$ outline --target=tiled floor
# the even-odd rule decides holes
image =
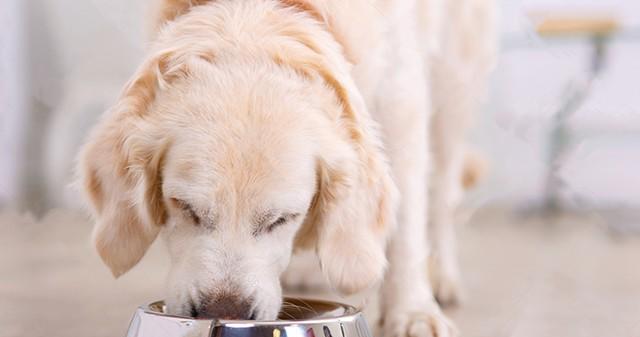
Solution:
[[[464,336],[475,337],[550,337],[561,336],[640,337],[640,238],[616,236],[599,222],[598,217],[572,215],[548,219],[515,217],[505,211],[478,211],[467,225],[459,227],[461,260],[466,284],[466,301],[462,307],[449,312]],[[56,210],[38,222],[5,210],[0,213],[0,336],[74,336],[111,337],[124,336],[131,315],[137,305],[162,297],[163,279],[167,267],[161,244],[154,246],[141,264],[116,282],[99,261],[88,241],[90,226],[84,217]]]

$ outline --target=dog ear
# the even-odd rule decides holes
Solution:
[[[168,84],[170,79],[184,75],[185,68],[176,66],[175,62],[169,62],[169,54],[154,58],[143,65],[126,87],[116,105],[104,115],[101,121],[93,131],[79,158],[79,172],[84,190],[87,196],[96,219],[93,237],[95,246],[102,259],[117,278],[137,264],[160,231],[161,225],[165,223],[167,215],[162,195],[162,165],[168,142],[150,122],[149,108],[161,87]]]
[[[316,251],[321,262],[322,269],[332,286],[344,294],[351,294],[373,286],[383,277],[386,267],[385,246],[388,232],[394,225],[394,186],[386,174],[376,168],[374,163],[368,163],[357,156],[348,155],[342,158],[338,158],[332,163],[321,161],[318,168],[319,188],[312,211],[316,233]]]
[[[378,282],[384,275],[386,264],[385,250],[387,235],[395,225],[397,191],[390,174],[390,170],[374,123],[367,110],[363,99],[346,69],[330,66],[319,60],[307,59],[305,63],[307,70],[311,67],[335,93],[340,112],[328,118],[332,134],[322,137],[317,171],[318,179],[318,189],[304,224],[297,237],[297,245],[302,246],[315,245],[323,270],[333,287],[344,293],[349,294],[368,288]]]

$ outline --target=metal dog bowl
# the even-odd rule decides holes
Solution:
[[[272,321],[202,319],[176,316],[165,314],[165,307],[162,301],[138,308],[130,324],[127,337],[372,337],[362,313],[351,306],[335,302],[290,298],[285,298],[285,303],[279,319]]]

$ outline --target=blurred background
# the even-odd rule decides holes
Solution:
[[[640,336],[640,86],[640,2],[635,0],[499,0],[501,51],[486,103],[478,113],[470,142],[488,163],[487,175],[477,189],[468,194],[460,213],[460,252],[467,292],[467,303],[451,313],[465,336]],[[118,281],[114,281],[89,246],[90,225],[72,185],[74,158],[87,130],[111,104],[145,53],[150,0],[0,0],[0,162],[0,336],[45,335],[123,335],[135,305],[161,297],[162,279],[167,266],[161,249],[154,248],[142,265]],[[89,323],[79,324],[66,320],[68,314],[104,327],[96,334]],[[33,326],[33,316],[44,323]]]

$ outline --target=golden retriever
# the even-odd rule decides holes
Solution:
[[[79,171],[97,222],[93,238],[100,256],[117,277],[134,266],[159,234],[166,241],[171,261],[167,302],[169,313],[202,317],[275,319],[282,303],[280,279],[295,248],[311,248],[316,252],[323,272],[332,287],[343,293],[354,293],[381,284],[384,336],[451,336],[457,333],[436,302],[457,300],[459,277],[453,242],[452,215],[464,149],[463,138],[493,60],[493,0],[164,0],[159,9],[158,32],[146,59],[130,81],[115,106],[103,116],[81,153]]]

